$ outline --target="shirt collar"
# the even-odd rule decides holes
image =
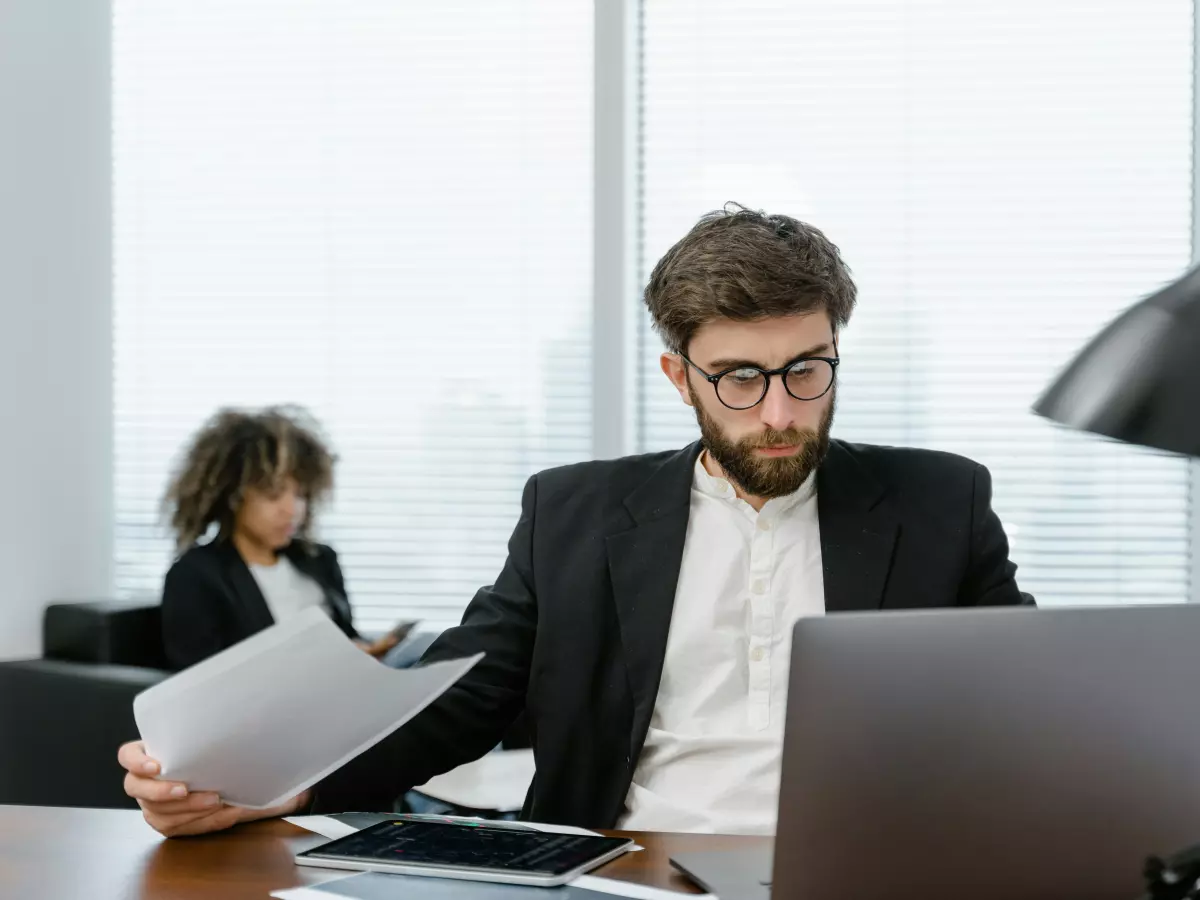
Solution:
[[[738,497],[732,484],[726,478],[713,476],[708,472],[703,463],[706,451],[702,451],[696,460],[694,467],[693,487],[700,493],[736,504],[741,504],[752,510],[748,503]],[[797,490],[789,494],[769,499],[757,515],[777,515],[785,513],[797,506],[814,499],[816,490],[816,473],[814,470]]]

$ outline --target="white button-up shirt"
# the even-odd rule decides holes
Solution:
[[[799,617],[824,614],[824,595],[814,474],[795,494],[769,500],[759,513],[737,495],[728,481],[710,476],[698,459],[694,475],[687,532],[660,685],[645,745],[636,768],[620,827],[635,830],[771,834],[775,828],[789,661],[791,628]]]

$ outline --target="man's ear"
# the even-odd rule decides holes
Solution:
[[[660,356],[660,367],[677,391],[685,404],[689,406],[693,406],[688,388],[687,375],[687,365],[678,354],[666,352]]]

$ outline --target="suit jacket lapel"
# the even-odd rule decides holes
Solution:
[[[898,523],[887,505],[881,502],[886,491],[871,471],[841,442],[833,441],[817,476],[817,496],[826,611],[833,612],[876,609],[880,607],[898,532]]]
[[[246,564],[231,541],[223,539],[219,548],[223,559],[225,575],[236,599],[239,612],[251,634],[275,623],[258,584]]]
[[[313,580],[321,589],[333,622],[350,637],[357,636],[353,628],[353,612],[347,597],[331,583],[331,573],[322,563],[321,557],[315,554],[309,549],[313,545],[299,541],[293,541],[282,552],[292,563],[298,571]]]
[[[668,458],[646,482],[625,498],[624,506],[634,524],[606,538],[610,574],[634,708],[632,732],[630,738],[630,760],[636,760],[642,749],[658,691],[687,529],[693,468],[701,447],[697,442]]]

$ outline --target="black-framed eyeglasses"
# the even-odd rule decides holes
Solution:
[[[736,366],[711,375],[680,352],[680,357],[713,385],[718,398],[723,405],[734,410],[745,410],[758,405],[766,396],[772,376],[779,376],[788,394],[797,400],[808,401],[816,400],[828,393],[834,382],[840,361],[838,357],[806,357],[795,360],[781,368],[768,370],[748,365]]]

